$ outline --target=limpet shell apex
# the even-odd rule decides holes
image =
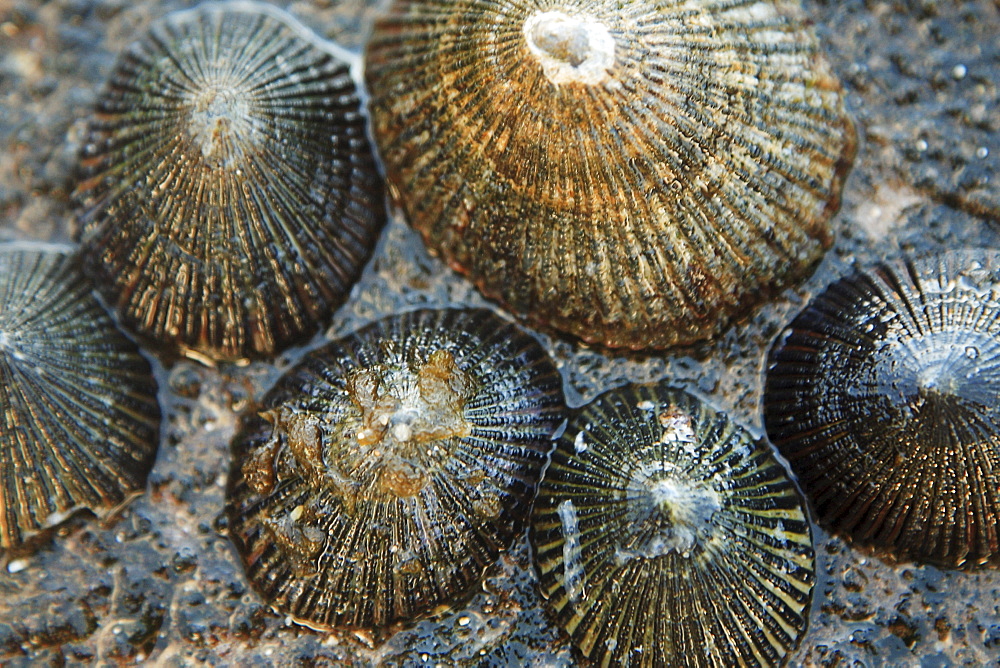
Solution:
[[[885,556],[954,568],[1000,565],[1000,252],[991,249],[950,251],[935,256],[887,262],[832,283],[803,310],[777,339],[770,353],[764,399],[765,423],[770,438],[790,463],[822,524]]]
[[[131,341],[120,332],[92,293],[93,285],[81,275],[75,258],[62,251],[17,244],[0,246],[0,551],[16,548],[84,508],[103,516],[143,490],[158,447],[160,412],[156,397],[157,389],[150,366]]]
[[[567,428],[559,440],[535,501],[529,532],[542,593],[554,613],[555,621],[570,637],[575,647],[598,666],[762,666],[779,664],[798,643],[805,630],[815,577],[812,537],[801,497],[765,441],[754,441],[747,432],[684,391],[662,384],[629,386],[608,392],[571,413]]]
[[[485,570],[522,532],[552,438],[564,412],[561,377],[537,340],[487,310],[421,310],[383,319],[308,355],[268,393],[259,412],[246,418],[234,441],[228,495],[229,528],[253,587],[278,611],[313,628],[358,627],[380,632],[455,603],[479,583]]]
[[[756,0],[671,3],[605,0],[396,0],[376,24],[365,54],[375,136],[397,199],[430,248],[515,313],[588,341],[611,347],[656,348],[687,344],[710,337],[772,292],[805,277],[830,243],[828,220],[839,206],[840,189],[854,154],[855,137],[838,81],[828,67],[798,2]]]
[[[86,269],[127,326],[171,352],[218,360],[266,357],[309,336],[345,298],[370,255],[385,218],[383,187],[367,136],[366,121],[347,61],[278,9],[257,2],[211,3],[165,16],[122,54],[90,122],[81,157],[83,178],[75,193],[80,203],[79,230]]]

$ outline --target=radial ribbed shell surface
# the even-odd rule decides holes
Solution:
[[[708,338],[771,292],[804,276],[829,244],[828,220],[839,205],[840,187],[854,152],[854,133],[844,110],[840,86],[819,54],[817,42],[797,1],[622,2],[615,0],[397,0],[376,26],[365,57],[376,139],[397,197],[428,245],[473,279],[483,292],[535,321],[610,347],[659,348]]]
[[[797,316],[770,351],[765,394],[765,422],[770,439],[790,462],[821,523],[887,555],[947,567],[969,568],[984,563],[1000,565],[1000,251],[965,250],[912,260],[894,261],[834,282]]]
[[[310,334],[344,300],[370,254],[385,216],[383,189],[366,133],[366,123],[347,63],[329,51],[303,28],[285,21],[277,11],[248,3],[224,3],[168,15],[122,54],[91,120],[82,155],[84,178],[76,194],[81,201],[80,232],[87,269],[129,328],[176,351],[225,360],[266,356]]]
[[[83,278],[74,260],[62,252],[0,245],[0,549],[15,548],[81,509],[89,509],[101,516],[143,489],[158,446],[160,414],[151,368],[135,347],[115,326],[91,292],[93,286]]]
[[[600,666],[762,666],[779,664],[798,642],[805,629],[815,576],[812,540],[801,497],[768,446],[687,393],[661,385],[637,385],[610,391],[572,414],[541,485],[531,518],[530,536],[542,591],[558,622],[581,653]]]
[[[322,628],[345,626],[382,630],[452,603],[470,592],[488,568],[522,531],[554,431],[564,413],[561,378],[539,343],[521,330],[486,310],[423,310],[380,321],[311,354],[284,377],[267,396],[259,413],[247,419],[233,442],[234,459],[229,488],[230,531],[253,585],[274,608],[311,627]]]

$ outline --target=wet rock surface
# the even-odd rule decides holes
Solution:
[[[165,417],[160,453],[146,494],[102,524],[84,516],[71,519],[35,553],[11,558],[0,573],[0,664],[20,665],[79,663],[126,664],[145,658],[167,665],[502,665],[573,665],[568,644],[548,620],[536,591],[525,539],[488,572],[481,592],[441,617],[421,622],[377,646],[361,633],[322,634],[296,626],[269,610],[249,588],[228,539],[222,512],[231,438],[238,418],[303,351],[384,315],[419,306],[489,306],[470,285],[428,254],[396,216],[349,302],[336,313],[326,334],[273,362],[210,370],[188,361],[158,371]],[[658,356],[609,355],[542,335],[565,378],[568,401],[577,406],[613,386],[666,378],[705,397],[757,434],[762,433],[759,407],[763,361],[772,339],[813,294],[860,262],[951,247],[1000,245],[1000,161],[1000,10],[995,2],[806,2],[831,62],[844,83],[861,140],[857,162],[845,188],[844,205],[833,222],[835,244],[814,275],[708,345]],[[74,167],[84,121],[120,50],[156,16],[188,3],[110,0],[0,1],[0,239],[71,239]],[[891,565],[817,529],[817,584],[810,625],[791,665],[984,665],[1000,658],[1000,572],[958,573],[905,564]],[[306,25],[359,53],[378,3],[372,0],[281,3]]]
[[[953,3],[925,0],[910,2],[825,2],[829,11],[822,21],[831,27],[823,30],[829,49],[846,58],[840,73],[846,86],[854,92],[856,120],[864,127],[870,151],[878,152],[882,170],[892,170],[901,179],[933,199],[989,220],[1000,221],[1000,138],[1000,82],[997,71],[1000,49],[997,33],[997,5],[985,2]]]

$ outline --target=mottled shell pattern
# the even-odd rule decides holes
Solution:
[[[251,2],[210,4],[165,16],[123,53],[100,100],[84,141],[82,164],[85,177],[76,193],[81,202],[80,235],[87,269],[124,323],[144,337],[164,344],[170,351],[217,359],[263,358],[311,334],[345,298],[371,253],[385,216],[383,191],[348,62],[277,9]]]
[[[157,389],[150,366],[131,341],[122,334],[92,294],[93,285],[82,276],[74,258],[58,250],[15,244],[0,246],[0,547],[3,551],[17,547],[84,508],[102,516],[143,490],[158,447],[160,412],[156,397]]]
[[[804,634],[815,578],[812,539],[801,496],[765,442],[753,440],[747,432],[688,393],[662,385],[633,385],[609,392],[572,413],[538,492],[529,529],[542,593],[577,649],[599,666],[765,666],[779,664]]]
[[[613,347],[660,348],[709,338],[768,294],[806,275],[831,241],[827,221],[838,207],[841,185],[854,154],[855,134],[845,113],[840,85],[825,63],[798,1],[744,0],[667,2],[604,0],[397,0],[377,23],[365,55],[375,134],[394,194],[431,249],[513,311],[583,339]]]
[[[1000,566],[1000,257],[996,250],[961,250],[910,260],[888,262],[834,282],[802,311],[776,341],[769,356],[764,403],[768,436],[790,463],[823,525],[890,556],[946,567],[970,568],[984,563]]]
[[[308,355],[265,398],[259,412],[247,418],[233,442],[234,460],[228,491],[230,531],[254,588],[277,610],[313,628],[359,627],[381,631],[451,604],[471,591],[487,569],[523,530],[554,430],[562,419],[564,407],[560,375],[536,339],[487,310],[421,310],[383,319]]]

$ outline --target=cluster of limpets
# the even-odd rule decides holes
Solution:
[[[347,294],[370,254],[385,217],[383,190],[349,60],[270,5],[237,2],[209,4],[165,16],[123,53],[100,99],[85,136],[78,189],[80,248],[77,253],[3,246],[0,254],[0,550],[16,549],[81,509],[104,515],[142,490],[158,445],[160,413],[150,366],[92,293],[99,291],[125,327],[168,357],[186,353],[207,362],[269,356],[313,333]]]
[[[271,606],[306,626],[387,632],[469,597],[488,567],[528,529],[542,596],[579,653],[598,665],[776,665],[785,660],[805,632],[815,576],[811,530],[803,500],[769,446],[689,394],[663,384],[621,387],[570,413],[567,422],[560,372],[535,337],[490,310],[417,310],[376,321],[303,357],[244,419],[234,439],[226,505],[229,531],[253,587]],[[396,200],[432,250],[519,316],[602,346],[650,349],[689,344],[715,335],[766,296],[805,277],[824,251],[856,140],[839,89],[797,0],[695,0],[683,3],[597,0],[394,0],[377,22],[365,56],[374,132]],[[0,246],[0,550],[15,549],[82,509],[105,515],[141,491],[155,455],[160,415],[149,365],[92,294],[94,285],[125,327],[169,358],[184,354],[208,362],[267,358],[315,333],[350,293],[385,223],[384,192],[355,81],[360,63],[268,5],[229,1],[165,15],[121,55],[86,133],[78,189],[80,254]],[[765,400],[766,431],[796,472],[822,523],[893,556],[950,568],[1000,564],[1000,252],[968,251],[882,265],[834,283],[798,316],[771,349]]]

